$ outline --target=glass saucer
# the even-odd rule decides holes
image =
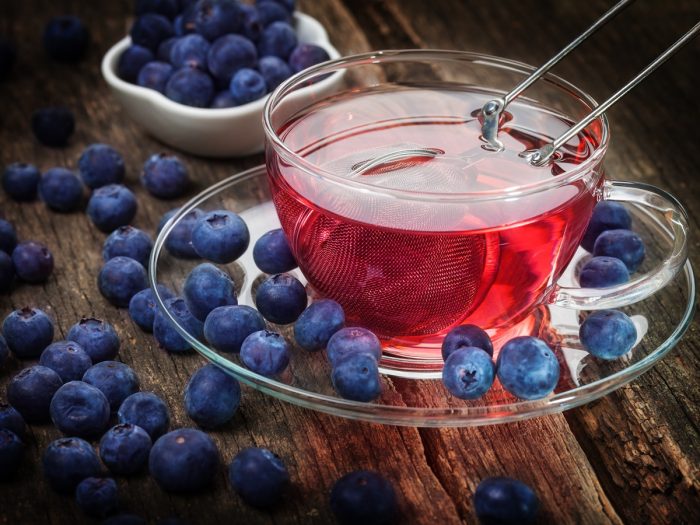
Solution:
[[[555,307],[539,307],[525,325],[530,334],[546,339],[558,355],[561,367],[561,378],[553,394],[544,399],[533,401],[520,400],[503,390],[497,379],[489,392],[481,399],[466,401],[450,396],[435,373],[417,378],[402,377],[385,364],[382,368],[383,393],[376,401],[365,403],[342,399],[334,392],[330,377],[330,366],[324,352],[307,352],[294,345],[292,326],[269,326],[284,335],[293,345],[290,366],[280,378],[268,378],[255,374],[241,365],[237,355],[219,352],[189,333],[168,314],[177,329],[199,353],[249,386],[290,403],[343,417],[385,424],[431,427],[473,426],[514,421],[562,411],[590,402],[624,385],[646,371],[671,350],[690,325],[695,307],[695,283],[692,268],[689,261],[676,278],[651,297],[622,309],[633,318],[640,336],[633,351],[614,362],[595,359],[582,349],[577,336],[582,312]],[[155,283],[164,283],[180,294],[186,275],[202,260],[175,259],[164,247],[171,230],[185,214],[197,207],[203,210],[227,209],[242,215],[251,233],[251,244],[245,254],[235,262],[224,266],[236,283],[239,304],[253,305],[255,288],[265,278],[252,261],[253,242],[266,231],[280,226],[270,195],[264,165],[222,180],[191,200],[164,226],[157,239],[151,257],[149,277],[160,307],[164,309],[163,298],[159,296]],[[659,217],[630,205],[634,228],[646,240],[647,254],[642,271],[660,263],[672,240]],[[576,267],[589,256],[581,248],[560,281],[572,286]],[[304,279],[296,269],[293,274]]]

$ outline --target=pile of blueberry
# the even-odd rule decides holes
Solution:
[[[16,278],[23,282],[35,284],[45,282],[53,271],[54,265],[53,255],[44,244],[34,241],[19,241],[13,224],[4,219],[0,218],[0,294],[9,292]]]
[[[293,74],[330,58],[324,48],[311,44],[299,43],[292,22],[295,0],[257,0],[254,6],[233,0],[164,1],[140,0],[136,2],[137,17],[130,31],[132,43],[118,59],[118,74],[122,79],[159,92],[174,101],[185,105],[204,108],[225,108],[237,106],[257,100],[273,90]]]

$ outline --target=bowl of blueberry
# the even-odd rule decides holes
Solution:
[[[135,20],[128,35],[113,46],[104,56],[101,67],[103,75],[114,95],[130,116],[150,134],[166,144],[189,153],[209,157],[231,157],[248,155],[262,151],[264,144],[262,112],[269,93],[289,77],[315,64],[341,56],[330,43],[324,27],[314,18],[294,10],[295,0],[257,0],[254,5],[233,0],[198,0],[187,2],[137,2]],[[322,93],[338,82],[340,73],[303,88],[311,96]]]

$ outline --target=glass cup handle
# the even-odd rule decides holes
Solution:
[[[600,289],[596,288],[556,287],[548,302],[554,305],[574,309],[594,310],[621,307],[643,300],[663,287],[674,278],[686,262],[688,249],[687,245],[688,225],[687,215],[680,202],[672,195],[652,185],[636,182],[606,181],[602,190],[604,200],[635,203],[651,216],[653,211],[659,212],[663,215],[663,219],[654,214],[654,220],[661,231],[673,239],[672,250],[662,263],[649,272],[618,286]]]

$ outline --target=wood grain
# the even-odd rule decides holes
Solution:
[[[288,464],[295,485],[281,506],[268,513],[245,506],[227,486],[223,464],[212,491],[186,497],[167,495],[145,475],[119,480],[123,508],[154,521],[167,516],[179,516],[193,523],[333,523],[327,500],[332,481],[350,470],[371,467],[392,478],[400,495],[401,523],[476,523],[470,496],[479,480],[492,475],[513,475],[531,484],[542,498],[541,523],[697,523],[700,519],[700,360],[698,327],[694,325],[681,343],[664,361],[632,384],[588,406],[559,415],[513,424],[471,429],[418,429],[380,426],[343,420],[297,408],[246,388],[240,414],[224,429],[213,434],[226,464],[240,448],[254,444],[274,449]],[[75,167],[81,150],[90,142],[108,142],[125,154],[128,182],[140,200],[135,225],[153,233],[160,215],[183,201],[155,201],[137,184],[141,165],[151,153],[170,150],[144,134],[120,110],[99,74],[100,57],[128,28],[132,2],[84,2],[77,0],[0,2],[0,32],[18,42],[20,59],[11,79],[0,84],[0,163],[27,160],[44,170],[55,165]],[[430,47],[480,51],[540,64],[608,7],[608,2],[593,0],[589,3],[528,0],[496,3],[406,0],[300,0],[301,8],[328,26],[332,42],[345,54],[381,48]],[[56,272],[44,286],[19,286],[8,296],[0,296],[0,316],[27,303],[44,309],[55,317],[60,337],[82,316],[93,315],[114,323],[122,340],[120,359],[137,369],[144,390],[154,391],[168,402],[175,426],[192,426],[183,409],[181,395],[189,375],[204,362],[197,355],[169,356],[131,322],[126,312],[109,306],[96,291],[95,276],[101,264],[100,247],[104,239],[81,213],[55,215],[38,202],[19,206],[0,193],[0,212],[15,223],[22,238],[44,241],[55,252]],[[700,189],[696,148],[700,49],[696,41],[609,113],[615,136],[606,161],[609,177],[651,182],[683,197],[694,232],[699,225]],[[657,0],[637,3],[557,67],[557,72],[602,100],[699,18],[700,6],[691,0],[668,3]],[[1,524],[87,522],[71,499],[53,494],[41,477],[40,456],[44,447],[59,435],[53,427],[32,427],[25,461],[17,481],[0,487],[0,520]],[[40,46],[41,29],[49,16],[69,12],[80,15],[92,29],[93,44],[86,60],[72,67],[49,61]],[[66,149],[42,148],[31,136],[28,119],[35,108],[60,103],[76,111],[77,132]],[[197,182],[189,196],[229,174],[261,163],[262,156],[226,161],[214,161],[182,155]],[[4,385],[23,364],[13,360],[0,371],[0,399],[4,399]],[[691,244],[691,260],[700,263],[700,246],[695,236]]]

